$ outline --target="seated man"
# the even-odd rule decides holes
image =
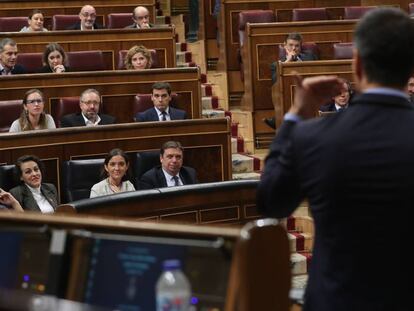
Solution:
[[[79,17],[80,21],[68,27],[67,30],[87,30],[102,29],[103,27],[95,22],[96,18],[96,11],[94,7],[90,5],[86,5],[81,8],[79,15]]]
[[[347,108],[351,99],[353,92],[350,84],[347,80],[343,85],[343,89],[341,93],[338,95],[332,98],[332,102],[329,103],[321,106],[319,109],[322,112],[336,112],[341,111]]]
[[[157,82],[152,85],[152,92],[151,99],[155,107],[150,108],[145,111],[136,114],[135,119],[137,122],[160,121],[178,120],[187,119],[186,111],[170,107],[169,104],[172,98],[171,95],[171,87],[169,83],[163,82]]]
[[[97,90],[93,89],[88,89],[83,91],[80,97],[80,105],[81,113],[73,114],[66,115],[62,117],[61,122],[61,127],[88,126],[104,125],[111,124],[115,123],[115,119],[113,116],[102,114],[98,114],[101,100],[100,94]]]
[[[137,6],[134,10],[132,14],[132,18],[134,22],[133,24],[125,27],[126,28],[135,28],[139,29],[152,28],[154,27],[154,25],[150,23],[150,13],[146,7],[142,6]]]
[[[198,183],[195,170],[190,167],[183,166],[183,148],[179,142],[173,141],[169,141],[164,143],[160,150],[160,159],[161,165],[153,168],[148,171],[141,177],[140,184],[140,189],[149,189],[193,184]]]
[[[26,69],[23,66],[16,64],[17,56],[18,53],[17,44],[13,39],[5,38],[0,41],[0,75],[5,75],[22,74],[26,73]]]

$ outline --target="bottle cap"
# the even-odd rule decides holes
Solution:
[[[163,266],[164,270],[170,270],[179,269],[181,268],[181,264],[180,260],[174,259],[168,259],[170,260],[166,260],[163,262]]]

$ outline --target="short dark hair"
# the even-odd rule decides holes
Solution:
[[[110,150],[108,154],[106,156],[104,160],[104,165],[108,165],[109,161],[115,156],[122,156],[128,166],[130,162],[128,155],[122,150],[118,148],[113,148],[115,149]],[[129,166],[125,174],[122,178],[122,181],[125,181],[130,179],[130,168]],[[104,167],[101,174],[103,179],[107,177],[108,177],[108,173],[106,171]]]
[[[361,65],[369,82],[373,82],[378,83],[384,86],[397,87],[401,88],[405,86],[414,69],[414,21],[410,19],[408,15],[399,9],[393,8],[379,8],[370,11],[360,20],[356,26],[354,36],[354,40],[357,51],[361,61]]]
[[[38,166],[42,175],[42,181],[44,176],[44,171],[45,171],[43,162],[36,156],[34,155],[23,155],[16,160],[15,169],[15,175],[16,181],[20,181],[20,179],[22,175],[21,165],[26,162],[32,161],[36,163]]]
[[[48,57],[51,52],[58,51],[62,56],[62,63],[65,64],[66,60],[66,54],[62,46],[57,43],[49,43],[46,47],[43,53],[42,59],[43,65],[48,66],[49,66]]]
[[[300,42],[301,44],[303,40],[303,39],[302,35],[299,33],[290,33],[286,36],[285,41],[286,43],[288,39],[289,40],[295,40]]]
[[[43,12],[41,10],[37,9],[33,9],[31,13],[29,14],[28,18],[29,20],[34,16],[32,15],[38,14],[42,14],[44,16]]]
[[[162,146],[160,150],[160,154],[162,157],[166,149],[174,148],[175,149],[179,149],[183,152],[184,150],[180,142],[176,141],[166,141]]]
[[[171,95],[171,87],[169,83],[167,82],[157,82],[152,85],[152,90],[151,92],[152,94],[154,89],[158,90],[165,89],[166,89],[169,95]]]

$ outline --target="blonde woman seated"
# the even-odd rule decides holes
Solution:
[[[125,61],[125,68],[128,69],[142,70],[150,68],[152,64],[151,51],[141,45],[136,45],[129,49],[126,56]]]
[[[55,129],[56,127],[55,123],[52,117],[44,112],[44,107],[45,101],[43,93],[37,89],[31,89],[25,93],[23,100],[23,109],[19,119],[15,120],[10,127],[9,132],[17,132],[33,130],[50,129]]]
[[[134,191],[135,189],[132,183],[128,180],[129,164],[129,159],[127,155],[120,149],[112,149],[106,157],[104,161],[104,169],[103,174],[106,178],[92,187],[90,195],[91,198],[94,197],[107,195],[122,192],[130,191]]]
[[[34,9],[28,18],[28,26],[23,27],[20,31],[21,32],[39,32],[48,31],[47,29],[43,27],[44,23],[44,18],[43,14],[40,10],[36,9]]]

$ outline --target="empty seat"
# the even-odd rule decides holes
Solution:
[[[39,71],[43,64],[42,63],[42,53],[19,53],[17,56],[17,64],[24,66],[28,74],[29,73],[35,73]]]
[[[125,59],[128,52],[128,50],[119,50],[118,55],[118,62],[117,69],[122,70],[120,69],[125,69]],[[156,50],[152,49],[150,49],[151,55],[151,59],[152,61],[150,69],[151,68],[159,68],[158,65],[158,58]]]
[[[0,132],[8,132],[11,125],[14,120],[18,119],[22,110],[22,100],[10,100],[8,101],[0,101]]]
[[[0,32],[17,32],[21,30],[24,26],[28,26],[28,18],[26,17],[0,17]]]
[[[353,46],[354,46],[352,42],[348,42],[350,43],[337,43],[333,44],[334,55],[334,59],[351,59],[353,56]]]
[[[350,7],[345,7],[344,12],[344,19],[348,20],[349,19],[358,19],[362,18],[363,15],[369,11],[376,8],[375,6],[354,6]]]
[[[74,51],[70,52],[67,52],[67,62],[69,67],[71,71],[94,71],[105,70],[105,64],[102,52],[100,51]]]
[[[276,21],[275,16],[272,10],[250,10],[246,11],[241,11],[239,14],[239,39],[240,45],[243,45],[243,41],[245,29],[247,23],[267,23],[274,22]]]
[[[140,152],[136,153],[136,156],[134,168],[134,172],[133,172],[136,179],[136,181],[135,185],[136,189],[140,189],[139,181],[143,174],[154,167],[160,165],[160,152],[158,151],[148,151],[144,152]]]
[[[78,22],[79,22],[79,15],[54,15],[52,18],[52,30],[65,30],[72,25]]]
[[[19,184],[15,177],[15,165],[4,165],[0,166],[0,186],[3,190],[8,192],[9,190],[13,188]]]
[[[52,105],[52,109],[51,114],[55,122],[57,128],[61,126],[61,118],[65,115],[73,113],[79,113],[81,110],[79,104],[79,97],[62,97],[64,98],[60,98],[56,104]]]
[[[62,178],[63,186],[62,184],[64,202],[70,202],[82,199],[89,198],[91,189],[93,185],[101,180],[101,172],[103,167],[104,159],[87,159],[83,160],[72,160],[63,162]]]
[[[107,28],[110,29],[117,29],[124,28],[134,23],[131,13],[110,13],[112,14],[108,14],[108,23]]]
[[[310,21],[325,20],[329,19],[327,17],[326,9],[324,8],[303,8],[299,9],[293,9],[292,14],[293,12],[292,21]]]

